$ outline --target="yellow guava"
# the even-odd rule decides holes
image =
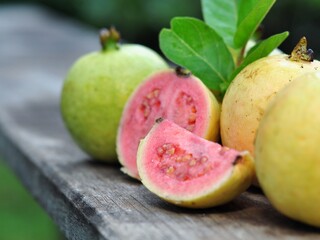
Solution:
[[[282,54],[264,57],[252,63],[246,67],[237,75],[228,88],[226,93],[223,99],[221,113],[221,137],[223,145],[242,151],[247,149],[252,155],[254,152],[254,140],[257,128],[267,105],[270,101],[277,93],[281,89],[286,85],[291,82],[297,77],[308,72],[315,72],[320,70],[320,62],[313,59],[308,55],[311,50],[306,50],[306,39],[303,37],[290,55]]]
[[[320,100],[320,73],[318,72],[301,76],[291,84],[280,91],[268,107],[258,129],[255,144],[255,160],[257,176],[261,187],[273,206],[283,214],[293,219],[315,226],[320,227],[320,191],[318,185],[320,181],[320,156],[319,152],[320,134],[320,116],[319,112]]]

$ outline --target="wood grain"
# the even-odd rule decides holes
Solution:
[[[64,17],[38,6],[15,5],[0,7],[0,153],[28,189],[50,215],[69,239],[220,239],[318,239],[320,234],[319,230],[288,219],[274,210],[259,189],[252,188],[230,203],[220,207],[203,210],[190,210],[177,207],[164,202],[144,188],[139,182],[131,179],[119,171],[120,165],[109,165],[93,161],[75,145],[69,136],[61,120],[59,108],[59,96],[63,80],[67,70],[76,58],[85,53],[99,48],[95,30],[87,28],[73,20]]]

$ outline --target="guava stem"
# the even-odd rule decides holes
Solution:
[[[100,30],[100,35],[99,33],[101,48],[102,46],[102,51],[104,51],[115,50],[119,48],[120,33],[113,27],[109,27],[111,28],[109,29],[104,28]]]
[[[312,49],[307,49],[307,41],[306,37],[302,37],[291,53],[290,57],[289,55],[290,60],[294,61],[298,61],[298,62],[302,61],[306,61],[311,62],[314,60],[314,54]]]
[[[180,66],[177,66],[175,69],[175,71],[177,75],[177,76],[184,77],[189,77],[191,75],[191,71],[188,71],[190,70],[184,68]]]

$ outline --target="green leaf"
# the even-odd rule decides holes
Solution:
[[[275,2],[275,0],[240,0],[239,5],[239,14],[238,25],[237,30],[234,36],[234,48],[238,49],[244,47],[247,42],[254,33],[268,12]]]
[[[244,68],[251,63],[263,57],[267,56],[276,48],[288,37],[289,33],[286,31],[287,32],[280,33],[272,36],[262,41],[256,45],[250,50],[240,66],[233,72],[230,78],[230,83],[236,75]]]
[[[228,77],[234,69],[234,64],[232,56],[222,38],[211,28],[202,21],[194,18],[184,17],[176,17],[171,22],[171,29],[163,29],[160,33],[159,39],[160,43],[160,48],[167,58],[176,64],[191,70],[192,73],[203,81],[206,86],[211,89],[221,91],[220,86],[224,83],[228,81]]]
[[[248,16],[251,11],[252,11],[259,0],[239,0],[238,3],[238,23],[242,22],[246,16]]]
[[[225,92],[233,78],[246,66],[257,59],[267,56],[272,50],[280,45],[289,34],[286,32],[273,36],[263,41],[251,49],[245,58],[243,58],[244,48],[249,40],[256,31],[258,27],[275,2],[277,0],[201,0],[204,19],[206,24],[202,21],[192,18],[174,18],[171,23],[171,29],[163,29],[160,34],[160,47],[162,51],[168,59],[177,64],[190,70],[193,74],[201,79],[211,90],[215,90],[220,97]],[[239,67],[235,69],[235,61]]]
[[[202,0],[202,11],[205,22],[212,28],[224,39],[225,43],[229,46],[233,46],[234,38],[237,29],[238,15],[238,9],[236,0]]]

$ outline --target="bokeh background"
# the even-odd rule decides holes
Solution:
[[[65,15],[93,28],[98,29],[112,25],[121,31],[122,37],[129,42],[139,43],[150,47],[159,52],[158,39],[158,35],[160,30],[165,27],[169,27],[170,19],[175,16],[191,16],[202,19],[200,0],[78,0],[33,0],[17,1],[13,0],[9,1],[0,0],[0,8],[6,5],[28,4],[32,4],[44,6],[62,15]],[[65,239],[46,213],[42,210],[20,183],[12,172],[6,166],[0,155],[0,240],[17,240],[21,239],[26,240],[30,239],[35,240],[40,239],[50,240]],[[288,30],[290,34],[289,38],[279,48],[286,53],[290,53],[294,46],[302,36],[306,36],[309,44],[308,47],[314,50],[316,58],[320,59],[320,0],[314,0],[294,1],[290,0],[278,0],[269,13],[263,22],[261,28],[261,37],[265,38],[273,34]]]
[[[158,34],[161,29],[169,26],[170,19],[175,16],[190,16],[202,19],[200,0],[97,0],[5,0],[0,0],[0,4],[12,4],[27,3],[44,5],[62,14],[67,15],[93,27],[98,29],[104,27],[115,26],[121,31],[123,38],[129,41],[143,44],[159,51],[158,42]],[[269,13],[262,24],[262,39],[273,34],[288,30],[290,31],[290,36],[280,48],[287,53],[290,53],[294,46],[302,36],[306,36],[310,47],[315,51],[316,56],[320,56],[320,46],[319,42],[320,36],[319,26],[320,18],[320,0],[301,0],[297,1],[287,0],[278,0]]]

